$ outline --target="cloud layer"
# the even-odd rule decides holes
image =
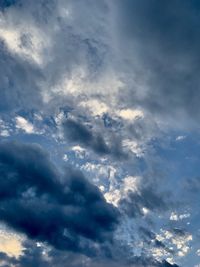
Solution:
[[[99,1],[87,0],[37,0],[0,0],[0,219],[0,228],[8,234],[13,231],[24,238],[21,245],[24,249],[22,255],[15,258],[2,252],[0,262],[1,266],[82,266],[86,267],[127,266],[168,266],[197,267],[199,263],[200,218],[198,210],[199,194],[200,149],[199,144],[199,82],[200,6],[197,0],[172,0],[167,1],[151,0],[103,0]]]

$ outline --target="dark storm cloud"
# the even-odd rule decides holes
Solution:
[[[6,254],[7,253],[0,252],[0,267],[9,267],[13,265],[16,266],[17,261],[15,257],[11,257]]]
[[[8,8],[9,7],[13,5],[18,1],[16,0],[0,0],[0,9]]]
[[[137,267],[178,267],[178,265],[174,264],[170,264],[170,263],[164,260],[165,261],[159,262],[151,258],[139,257],[135,257],[135,261],[132,266]]]
[[[110,119],[112,114],[104,115],[105,128],[99,126],[96,119],[92,120],[92,127],[86,126],[86,121],[68,120],[63,125],[64,135],[69,144],[79,144],[101,156],[108,156],[112,165],[118,165],[119,176],[124,175],[120,169],[124,168],[126,174],[143,171],[143,165],[135,166],[131,156],[130,169],[115,160],[127,159],[127,155],[122,148],[122,138],[128,138],[145,147],[145,152],[149,149],[145,144],[160,133],[155,120],[159,115],[164,123],[166,118],[176,119],[175,127],[180,123],[187,124],[194,119],[199,118],[199,102],[200,95],[199,84],[200,6],[198,1],[174,0],[165,1],[153,0],[127,0],[119,1],[67,0],[42,0],[38,1],[26,0],[0,0],[0,8],[5,34],[2,26],[2,34],[13,40],[13,34],[19,34],[19,51],[1,40],[0,55],[0,112],[14,111],[17,115],[21,109],[27,112],[39,109],[44,119],[46,110],[52,120],[40,122],[49,126],[48,135],[55,136],[56,123],[53,118],[57,110],[68,104],[78,112],[80,100],[89,99],[91,94],[104,101],[100,96],[108,93],[109,97],[105,101],[111,109],[132,108],[140,108],[144,113],[144,119],[136,121],[129,126],[118,131],[117,124]],[[127,245],[133,254],[123,252],[120,246],[114,243],[103,247],[104,241],[111,240],[114,227],[117,222],[117,212],[111,205],[107,204],[96,187],[92,185],[78,172],[67,169],[61,173],[39,146],[10,143],[0,143],[0,218],[17,231],[25,233],[30,239],[43,241],[61,251],[51,250],[51,261],[43,256],[41,248],[27,245],[25,254],[18,259],[10,258],[4,254],[0,255],[5,262],[5,266],[13,265],[18,267],[31,266],[72,266],[77,267],[83,265],[82,257],[77,253],[93,256],[99,253],[97,246],[93,242],[97,242],[108,258],[98,258],[86,265],[94,267],[148,266],[159,267],[174,266],[165,261],[161,263],[144,255],[133,259],[134,247]],[[140,192],[130,193],[127,198],[121,201],[119,208],[134,219],[143,218],[143,207],[156,213],[166,210],[168,206],[163,195],[158,193],[161,183],[150,173],[153,187],[142,187]],[[104,92],[110,77],[110,73],[123,84],[118,95],[114,84],[112,92]],[[139,235],[146,244],[155,238],[150,230],[140,230]],[[32,58],[40,44],[39,63]],[[144,160],[152,167],[152,157],[145,155]],[[77,254],[71,256],[61,254],[69,250]],[[86,86],[97,84],[97,89],[94,85],[92,94]],[[83,118],[93,116],[83,109]],[[164,248],[162,244],[154,240],[155,246]],[[72,92],[68,92],[68,80],[72,86]],[[119,139],[110,136],[116,132]],[[23,51],[28,51],[28,56],[24,55]],[[25,116],[31,123],[30,116]],[[42,95],[46,97],[44,103]],[[76,88],[76,78],[78,83]]]
[[[112,140],[113,144],[109,146],[110,145],[107,145],[104,139],[100,133],[96,133],[90,128],[86,126],[82,123],[73,119],[67,119],[63,124],[63,129],[65,138],[69,141],[76,144],[80,144],[92,150],[96,153],[102,155],[111,155],[119,159],[127,158],[127,156],[123,150],[122,151],[121,143],[116,140]]]
[[[50,160],[47,154],[39,147],[35,145],[28,145],[17,143],[10,143],[6,142],[0,144],[0,215],[1,221],[5,222],[16,230],[25,233],[29,238],[37,240],[45,241],[57,248],[63,250],[82,251],[82,253],[90,253],[90,245],[89,240],[98,242],[102,242],[111,237],[111,233],[117,221],[117,212],[111,205],[106,203],[98,189],[87,181],[81,173],[67,169],[64,174],[60,173]]]
[[[200,39],[200,6],[198,1],[181,1],[177,0],[173,1],[169,1],[149,0],[151,1],[139,0],[134,1],[128,0],[124,1],[118,1],[118,15],[119,35],[122,51],[122,56],[128,64],[124,66],[131,76],[135,71],[137,74],[137,80],[144,83],[144,89],[133,84],[129,85],[128,96],[126,100],[130,99],[132,103],[136,103],[153,113],[159,115],[173,118],[178,116],[182,123],[185,116],[190,116],[189,124],[195,118],[199,118],[199,105],[198,100],[200,96],[200,81],[199,77],[200,57],[199,51]],[[142,91],[148,88],[143,94]]]
[[[178,265],[176,264],[170,264],[170,263],[166,261],[162,261],[164,262],[159,266],[162,267],[171,267],[169,266],[174,267],[178,267]]]
[[[37,246],[33,244],[29,241],[24,243],[24,251],[23,255],[20,255],[17,259],[14,257],[10,257],[4,253],[0,253],[0,267],[7,267],[13,265],[16,267],[50,267],[48,266],[55,267],[80,267],[78,266],[87,267],[118,267],[122,266],[129,267],[127,266],[138,267],[179,267],[175,264],[171,264],[166,261],[160,262],[156,261],[151,258],[139,257],[135,257],[128,263],[121,259],[117,261],[106,259],[99,258],[89,259],[82,255],[65,252],[58,251],[54,249],[47,249],[43,246]]]

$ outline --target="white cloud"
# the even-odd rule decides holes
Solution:
[[[180,215],[175,212],[172,212],[170,216],[170,220],[173,221],[177,221],[185,219],[190,217],[190,214],[189,213],[181,214]]]
[[[187,137],[183,135],[181,135],[176,137],[176,141],[181,141],[185,139]]]
[[[109,108],[106,103],[99,101],[101,100],[96,99],[93,99],[89,100],[80,102],[80,104],[79,105],[86,108],[91,112],[93,116],[102,115],[104,113],[108,112],[109,110]]]
[[[118,206],[119,201],[123,198],[127,196],[129,192],[135,192],[139,190],[139,186],[141,179],[141,177],[135,176],[137,177],[130,176],[126,176],[123,180],[118,189],[116,189],[116,186],[112,186],[112,183],[111,185],[108,192],[105,193],[104,196],[108,202],[114,204],[112,205]],[[144,214],[148,214],[148,210],[144,207],[144,211],[143,209]]]
[[[120,202],[121,197],[121,193],[119,189],[115,189],[111,191],[105,193],[104,196],[107,202],[111,203],[115,206],[117,207],[118,205],[119,200]]]
[[[141,178],[142,177],[135,176],[137,177],[130,176],[126,176],[123,181],[123,183],[121,187],[124,194],[125,195],[127,195],[130,191],[133,192],[137,192],[138,190]]]
[[[77,97],[76,101],[80,101],[80,96],[83,95],[87,97],[92,97],[90,96],[98,95],[106,97],[108,102],[112,103],[115,102],[115,98],[117,95],[118,91],[123,85],[123,84],[114,72],[110,70],[111,71],[105,72],[97,78],[91,80],[90,74],[87,69],[83,66],[74,69],[69,77],[66,72],[66,74],[61,82],[55,86],[50,88],[53,93],[60,94],[66,96],[71,94],[73,97]],[[88,103],[88,107],[91,105]],[[95,87],[95,92],[94,90]]]
[[[103,193],[105,191],[105,187],[102,185],[100,185],[99,188]]]
[[[18,257],[23,254],[23,249],[22,242],[24,241],[24,237],[7,229],[0,228],[0,252],[2,252],[8,254],[9,256],[13,256]]]
[[[65,154],[63,157],[63,159],[65,162],[68,161],[68,156]]]
[[[29,134],[34,133],[35,129],[34,131],[34,127],[33,124],[27,121],[24,117],[18,116],[15,118],[16,122],[16,128],[20,129],[24,131]]]
[[[137,141],[129,139],[124,139],[122,142],[122,146],[133,153],[134,154],[138,157],[142,157],[144,154],[144,144],[139,144]]]
[[[4,41],[8,48],[12,53],[15,53],[22,57],[23,57],[29,60],[33,60],[36,63],[40,65],[43,64],[43,50],[46,45],[48,42],[48,38],[40,29],[36,28],[31,25],[25,26],[27,25],[18,25],[18,27],[10,27],[6,25],[1,20],[0,27],[1,25],[0,32],[0,38]],[[27,42],[24,45],[23,42]],[[23,40],[23,38],[25,39],[27,40]]]
[[[103,164],[97,163],[97,164],[90,162],[86,162],[85,164],[81,166],[81,169],[87,172],[88,174],[88,175],[92,176],[92,180],[99,186],[103,184],[98,184],[101,182],[101,178],[105,178],[109,180],[106,180],[111,184],[109,185],[115,187],[115,185],[113,183],[115,179],[114,177],[115,175],[116,169],[112,166],[108,164]]]
[[[190,245],[189,244],[193,239],[192,235],[189,233],[177,234],[171,231],[161,229],[161,234],[157,234],[156,237],[157,240],[162,242],[169,247],[172,247],[174,251],[176,251],[177,256],[182,257],[186,256],[188,253],[190,249]]]
[[[135,109],[121,109],[118,114],[119,114],[119,116],[126,120],[130,120],[132,121],[139,118],[144,118],[144,114],[141,110]]]
[[[1,119],[0,120],[0,136],[4,137],[8,137],[10,134],[11,129],[8,124]]]
[[[87,151],[85,149],[78,145],[74,146],[70,149],[75,153],[75,155],[76,157],[82,159],[84,159],[87,154]]]

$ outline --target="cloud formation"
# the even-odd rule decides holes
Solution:
[[[117,9],[118,25],[118,39],[121,49],[121,58],[128,61],[128,65],[122,64],[122,67],[129,72],[133,72],[131,80],[132,84],[129,85],[128,96],[126,100],[130,99],[132,103],[136,103],[155,116],[160,116],[172,120],[173,116],[180,119],[179,123],[186,126],[182,117],[186,118],[189,125],[193,122],[198,120],[199,108],[198,102],[199,92],[199,53],[198,48],[200,40],[200,34],[198,24],[200,14],[198,1],[168,1],[164,3],[155,0],[149,1],[132,1],[126,0],[122,2],[118,1]],[[138,74],[134,80],[134,72]]]
[[[41,245],[35,247],[31,242],[27,242],[23,244],[25,253],[17,259],[13,257],[10,257],[3,253],[0,254],[0,260],[5,263],[2,264],[4,265],[0,265],[1,267],[6,266],[13,264],[17,267],[24,267],[28,265],[32,267],[39,266],[45,267],[46,266],[59,267],[63,266],[63,262],[67,266],[77,267],[81,265],[85,264],[90,267],[92,266],[97,267],[109,267],[107,266],[117,267],[121,266],[122,263],[125,267],[129,266],[138,267],[177,267],[179,266],[175,264],[171,264],[166,261],[160,263],[150,258],[143,258],[135,257],[132,261],[128,263],[124,263],[120,261],[113,262],[113,261],[102,259],[90,259],[84,256],[79,254],[69,253],[64,253],[56,250],[48,249]]]
[[[96,133],[90,128],[86,126],[80,122],[73,119],[66,119],[63,124],[64,136],[67,140],[75,144],[80,144],[92,150],[96,153],[100,155],[111,155],[119,159],[127,158],[128,156],[122,149],[122,145],[113,138],[112,143],[111,145],[106,144],[105,140],[104,139],[100,133]]]
[[[200,4],[195,0],[171,0],[162,2],[158,0],[103,0],[99,1],[87,0],[25,0],[0,0],[0,108],[0,219],[14,230],[26,234],[25,253],[17,259],[1,254],[2,261],[5,266],[63,266],[63,261],[68,266],[90,266],[99,267],[114,266],[177,266],[174,262],[183,267],[196,266],[199,260],[195,252],[199,250],[199,216],[198,212],[199,170],[199,84]],[[141,178],[140,183],[134,183],[137,177]],[[187,234],[177,237],[182,231]],[[62,167],[64,163],[72,167]],[[113,203],[114,207],[105,201]],[[188,244],[183,243],[188,238]]]
[[[81,173],[67,169],[64,173],[60,173],[56,167],[50,160],[47,154],[37,145],[24,144],[11,142],[0,143],[0,171],[1,175],[0,198],[0,210],[1,220],[16,230],[26,234],[29,238],[46,242],[58,249],[65,250],[80,251],[83,253],[91,253],[89,240],[96,242],[103,242],[105,238],[109,240],[112,231],[117,222],[118,213],[111,205],[106,203],[98,189],[87,181]]]

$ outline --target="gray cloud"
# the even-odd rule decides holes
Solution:
[[[0,63],[2,67],[0,71],[0,77],[1,85],[0,96],[1,100],[0,107],[0,112],[5,111],[7,112],[27,107],[27,104],[31,108],[37,107],[42,104],[41,99],[39,86],[39,82],[42,78],[42,75],[40,71],[37,67],[23,59],[15,55],[10,54],[4,44],[0,41]]]
[[[43,120],[38,123],[45,124],[49,138],[55,138],[56,124],[54,120],[56,112],[69,107],[76,119],[81,112],[83,116],[81,121],[67,119],[63,126],[66,144],[80,144],[88,150],[96,153],[95,160],[102,155],[107,157],[111,165],[120,166],[120,175],[143,175],[147,164],[148,181],[151,185],[142,188],[140,193],[129,193],[128,198],[121,201],[120,208],[136,220],[142,215],[142,208],[145,207],[156,213],[160,213],[169,207],[164,195],[158,192],[163,182],[160,175],[154,175],[153,168],[157,168],[159,157],[149,151],[155,145],[149,142],[162,135],[163,125],[168,126],[164,130],[165,135],[170,128],[188,127],[193,124],[197,125],[199,117],[199,46],[200,42],[199,13],[199,1],[166,1],[161,4],[159,0],[141,1],[110,1],[76,0],[42,1],[2,0],[0,4],[2,31],[8,29],[7,36],[9,41],[4,40],[1,31],[0,58],[1,68],[0,73],[1,93],[0,113],[13,114],[11,119],[17,114],[27,114],[28,120],[31,112],[39,110]],[[101,195],[82,175],[69,169],[65,173],[61,173],[41,150],[30,144],[29,148],[23,145],[8,145],[10,151],[1,145],[1,176],[9,178],[1,181],[0,198],[1,215],[7,223],[11,221],[11,226],[18,230],[26,233],[30,238],[42,240],[58,248],[93,254],[92,242],[101,242],[110,237],[117,222],[114,209],[106,203]],[[104,103],[112,109],[97,118],[87,108],[80,108],[79,103],[93,99]],[[39,251],[29,250],[29,255],[16,263],[20,266],[44,266],[48,264],[41,256]],[[116,113],[122,108],[138,108],[144,111],[144,119],[125,122]],[[126,265],[136,266],[171,266],[166,262],[159,263],[142,255]],[[122,142],[125,138],[132,142],[133,149],[142,148],[137,161],[124,152]],[[92,266],[119,266],[123,265],[106,259],[103,263],[94,262]],[[61,221],[55,223],[56,237],[48,235],[45,226],[49,231],[55,226],[49,222],[56,216]],[[96,196],[103,214],[97,214],[97,204],[86,206]],[[115,243],[112,249],[107,247],[107,254],[121,254]],[[68,223],[74,221],[69,232],[65,231],[66,238],[60,234]],[[69,191],[65,195],[63,182],[56,182],[60,179],[68,181],[66,187]],[[191,182],[191,190],[195,190],[199,183],[197,179]],[[80,265],[79,259],[74,259],[72,266]],[[34,222],[34,228],[30,227],[27,216]],[[71,204],[65,208],[65,197]],[[41,213],[45,209],[48,222]],[[20,37],[16,49],[15,39]],[[86,117],[90,122],[90,126],[86,125]],[[19,220],[15,210],[21,215]],[[72,181],[76,181],[75,189]],[[142,237],[148,243],[148,238]],[[80,216],[83,220],[77,221]],[[90,228],[88,220],[92,223]],[[33,167],[33,163],[39,167]]]
[[[123,266],[144,267],[178,267],[178,265],[168,263],[167,261],[159,262],[156,261],[151,258],[146,258],[134,257],[131,262],[128,263],[121,260],[119,261],[107,260],[100,258],[90,259],[84,256],[79,254],[75,254],[67,252],[62,252],[52,249],[45,249],[45,246],[38,247],[30,242],[24,242],[24,254],[17,259],[13,257],[10,257],[4,253],[0,253],[0,259],[3,263],[3,266],[0,262],[0,267],[5,267],[9,266],[13,264],[17,267],[23,267],[27,266],[34,267],[38,266],[44,267],[48,266],[57,267],[67,266],[74,267],[82,266],[84,267],[88,266],[88,267],[92,266],[97,267],[106,267],[110,266],[115,267],[120,267],[123,263]]]
[[[77,121],[73,119],[68,119],[64,121],[63,126],[64,135],[67,140],[73,142],[71,143],[80,144],[92,150],[98,154],[101,155],[111,155],[115,157],[117,159],[125,159],[129,156],[122,150],[122,147],[120,141],[114,138],[112,140],[108,146],[104,140],[104,139],[100,133],[96,133],[90,128],[86,126],[79,121]]]
[[[120,205],[123,210],[130,216],[133,217],[142,216],[143,214],[143,208],[147,208],[148,210],[157,212],[162,211],[164,211],[169,208],[169,204],[165,198],[163,193],[158,193],[155,189],[150,186],[143,186],[139,191],[133,192],[130,191],[127,197],[120,200]]]
[[[179,122],[173,126],[177,127],[181,123],[185,126],[184,118],[187,119],[187,124],[191,125],[192,121],[198,119],[199,109],[198,99],[199,99],[199,45],[200,41],[199,20],[199,4],[195,1],[168,1],[162,4],[158,1],[128,1],[118,2],[118,9],[119,42],[122,49],[121,56],[126,63],[122,64],[127,72],[126,78],[133,82],[129,86],[127,96],[123,99],[139,105],[156,116],[161,116],[173,121],[173,118],[179,118]],[[136,83],[131,78],[131,74],[134,78],[135,73],[137,78]]]
[[[0,8],[4,10],[4,9],[8,8],[13,5],[17,3],[15,2],[18,0],[0,0]]]

